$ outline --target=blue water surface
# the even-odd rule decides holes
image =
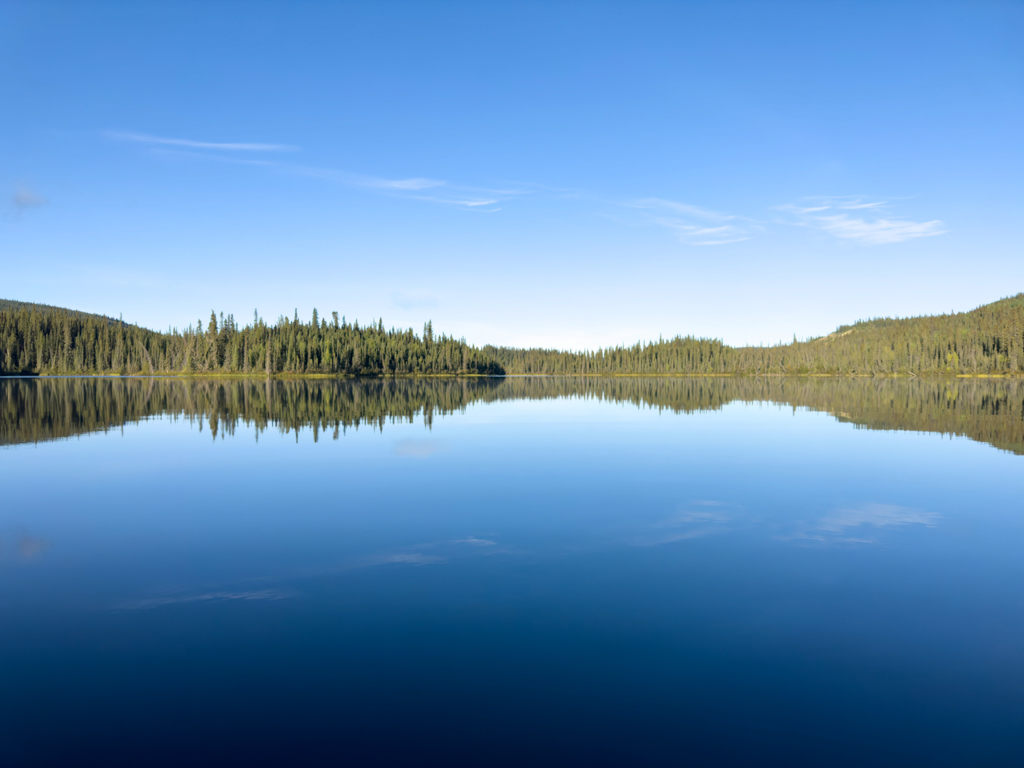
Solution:
[[[824,412],[763,401],[734,402],[688,413],[593,398],[553,397],[477,402],[431,421],[394,419],[333,434],[241,423],[213,434],[209,421],[166,412],[61,440],[12,443],[0,450],[0,765],[884,765],[1024,765],[1024,457],[982,442],[932,432],[865,429]]]

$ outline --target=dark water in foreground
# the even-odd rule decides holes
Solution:
[[[569,379],[379,382],[188,382],[167,379],[0,380],[0,765],[841,765],[1018,766],[1024,756],[1024,383],[972,381]]]

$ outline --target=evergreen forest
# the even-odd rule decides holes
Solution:
[[[461,340],[434,332],[429,321],[419,336],[412,330],[386,330],[382,320],[363,326],[332,313],[330,321],[320,317],[315,309],[309,322],[281,316],[273,326],[254,314],[253,322],[242,328],[231,315],[212,313],[204,329],[200,321],[181,332],[172,329],[164,334],[110,318],[30,305],[7,308],[0,303],[0,373],[54,375],[92,374],[277,375],[492,375],[504,372],[492,358]]]
[[[208,322],[160,333],[108,317],[41,305],[0,300],[0,375],[140,374],[298,376],[547,375],[1020,375],[1024,369],[1024,293],[968,311],[932,316],[861,321],[821,337],[779,345],[734,347],[717,340],[687,336],[588,351],[571,351],[467,345],[466,340],[435,333],[429,321],[419,335],[412,329],[386,329],[381,319],[362,326],[332,312],[329,320],[314,311],[309,321],[281,316],[271,325],[254,313],[252,323],[242,326],[230,315],[211,313]]]

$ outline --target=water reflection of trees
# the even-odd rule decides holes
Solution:
[[[310,429],[316,439],[325,433],[335,437],[360,425],[382,430],[386,423],[422,420],[428,428],[435,417],[461,411],[471,404],[521,399],[584,398],[685,413],[718,409],[732,401],[751,402],[765,401],[826,412],[841,420],[872,429],[925,431],[964,436],[1024,455],[1024,383],[1016,380],[948,379],[732,378],[509,378],[500,379],[316,380],[193,380],[145,378],[0,379],[0,444],[46,441],[115,428],[156,416],[196,420],[215,437],[232,434],[241,423],[261,431],[272,428],[289,433]]]

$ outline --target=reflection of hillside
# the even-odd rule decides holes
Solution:
[[[0,379],[0,444],[43,441],[108,429],[160,415],[207,421],[215,437],[219,432],[232,433],[239,422],[252,425],[261,431],[272,425],[284,432],[310,427],[317,438],[324,431],[337,432],[367,424],[381,429],[387,421],[411,421],[421,415],[429,426],[433,417],[462,409],[477,398],[469,393],[501,385],[498,379],[468,380],[445,379],[291,380],[228,380],[86,377],[53,379]]]
[[[336,436],[347,428],[367,425],[382,429],[387,421],[410,421],[421,418],[429,427],[434,417],[464,409],[472,403],[520,399],[587,398],[685,413],[717,409],[732,401],[766,401],[830,413],[838,419],[872,429],[925,431],[966,436],[1018,454],[1024,454],[1024,383],[1015,380],[829,379],[801,378],[522,378],[455,380],[411,379],[333,380],[201,380],[114,378],[0,379],[0,444],[44,441],[104,430],[159,415],[200,420],[214,435],[232,434],[240,422],[262,430],[272,426],[286,433],[311,428],[315,438],[326,431]]]

